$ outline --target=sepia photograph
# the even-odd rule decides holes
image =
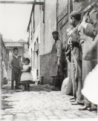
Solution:
[[[98,64],[98,23],[98,0],[0,0],[0,121],[26,121],[49,120],[85,120],[94,119],[98,118]]]

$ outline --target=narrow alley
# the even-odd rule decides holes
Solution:
[[[0,112],[0,121],[26,121],[49,120],[58,120],[75,119],[75,121],[79,119],[96,119],[98,116],[98,76],[98,25],[98,0],[0,0],[0,65],[0,88],[1,103]]]

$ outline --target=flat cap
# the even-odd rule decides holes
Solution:
[[[78,21],[82,20],[81,19],[81,12],[77,11],[73,11],[71,14],[71,17],[73,17]]]
[[[78,15],[80,15],[82,14],[78,11],[72,11],[71,13],[71,17],[74,17]]]
[[[59,34],[58,31],[53,31],[52,34]]]

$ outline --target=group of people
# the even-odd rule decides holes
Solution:
[[[98,82],[97,78],[98,76],[97,71],[98,73],[97,56],[97,48],[98,40],[97,21],[97,17],[98,15],[97,8],[96,4],[92,4],[94,5],[91,5],[91,9],[83,12],[73,11],[70,16],[70,27],[66,30],[67,36],[66,45],[64,49],[65,49],[65,55],[68,67],[68,77],[66,78],[67,82],[66,94],[71,95],[74,97],[70,99],[70,102],[74,105],[85,105],[79,110],[95,110],[98,104]],[[16,83],[15,89],[19,89],[20,84],[24,85],[24,90],[29,90],[30,86],[30,83],[34,82],[33,81],[33,80],[31,72],[31,67],[29,58],[25,58],[21,61],[21,57],[18,57],[18,48],[14,48],[13,51],[13,58],[11,62],[12,74],[12,80],[11,87],[13,90],[14,86],[14,80]],[[61,87],[64,77],[64,56],[62,51],[63,49],[62,41],[59,38],[59,33],[55,30],[52,34],[55,41],[52,48],[50,62],[51,60],[50,71],[50,75],[53,79],[53,85],[55,86],[55,90],[57,88],[61,89]]]
[[[67,81],[66,93],[66,94],[71,95],[69,94],[73,95],[73,98],[69,99],[72,104],[73,105],[85,105],[81,108],[78,109],[81,110],[95,110],[97,109],[98,101],[98,93],[97,95],[98,89],[98,84],[97,75],[98,70],[97,59],[97,49],[98,39],[97,22],[97,18],[98,14],[97,9],[97,5],[94,3],[93,3],[90,8],[82,12],[74,11],[73,10],[70,16],[70,27],[67,29],[66,34],[67,32],[67,37],[65,51],[66,59],[69,67],[68,72],[68,78],[64,79]],[[62,74],[62,65],[63,67],[62,60],[62,44],[59,38],[58,33],[57,31],[56,31],[52,33],[54,38],[55,42],[52,49],[52,54],[51,58],[52,58],[50,69],[51,72],[50,73],[53,78],[53,80],[55,83],[55,87],[61,87],[63,77],[61,80]]]
[[[97,73],[98,69],[97,62],[97,47],[98,41],[97,22],[97,15],[98,15],[96,3],[91,6],[93,8],[89,11],[84,11],[84,13],[83,18],[81,12],[74,11],[71,13],[70,22],[70,27],[67,31],[68,40],[66,50],[67,61],[68,60],[70,64],[70,67],[69,78],[68,86],[70,90],[72,89],[73,98],[70,99],[71,102],[74,102],[73,105],[83,105],[85,106],[79,109],[82,110],[87,110],[85,109],[92,110],[97,109],[95,105],[97,105],[98,103],[98,96],[97,91],[98,83],[96,77],[97,79]],[[93,90],[95,91],[92,91]]]
[[[18,56],[19,50],[18,52],[18,48],[14,48],[13,51],[13,57],[10,64],[10,68],[12,69],[12,74],[11,85],[11,89],[14,89],[14,81],[15,83],[15,89],[20,89],[20,85],[23,85],[24,87],[23,91],[24,90],[29,91],[30,87],[30,85],[33,81],[32,74],[31,75],[31,70],[30,59],[28,58],[23,58],[20,56]]]

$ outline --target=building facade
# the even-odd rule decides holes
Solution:
[[[0,34],[0,83],[1,85],[3,80],[3,76],[2,63],[2,58],[5,64],[6,69],[8,72],[8,62],[9,56],[8,55],[8,51],[3,40],[2,34]]]
[[[59,32],[59,37],[63,44],[63,50],[65,47],[67,39],[66,30],[68,28],[69,24],[70,13],[74,10],[82,11],[82,10],[92,2],[92,0],[86,0],[88,1],[82,0],[45,0],[38,4],[33,4],[32,8],[29,22],[27,30],[28,32],[28,33],[29,53],[31,58],[32,69],[33,79],[36,80],[41,80],[43,76],[44,80],[44,83],[51,83],[52,80],[50,76],[49,78],[49,64],[48,62],[51,54],[50,54],[54,41],[52,37],[52,32],[56,30]],[[68,65],[67,66],[65,61],[65,70],[67,70],[65,73],[68,73]]]
[[[5,61],[6,68],[8,71],[8,60],[9,58],[8,54],[9,52],[6,47],[3,39],[2,35],[0,35],[1,37],[0,36],[1,46],[1,55],[3,58],[4,63]]]
[[[19,49],[19,55],[23,57],[24,56],[24,52],[25,54],[28,50],[28,47],[27,42],[23,41],[25,40],[20,40],[16,42],[15,42],[11,40],[6,40],[8,41],[4,41],[6,47],[9,53],[8,52],[9,58],[9,60],[11,60],[10,55],[12,55],[13,51],[13,48],[16,47]]]

